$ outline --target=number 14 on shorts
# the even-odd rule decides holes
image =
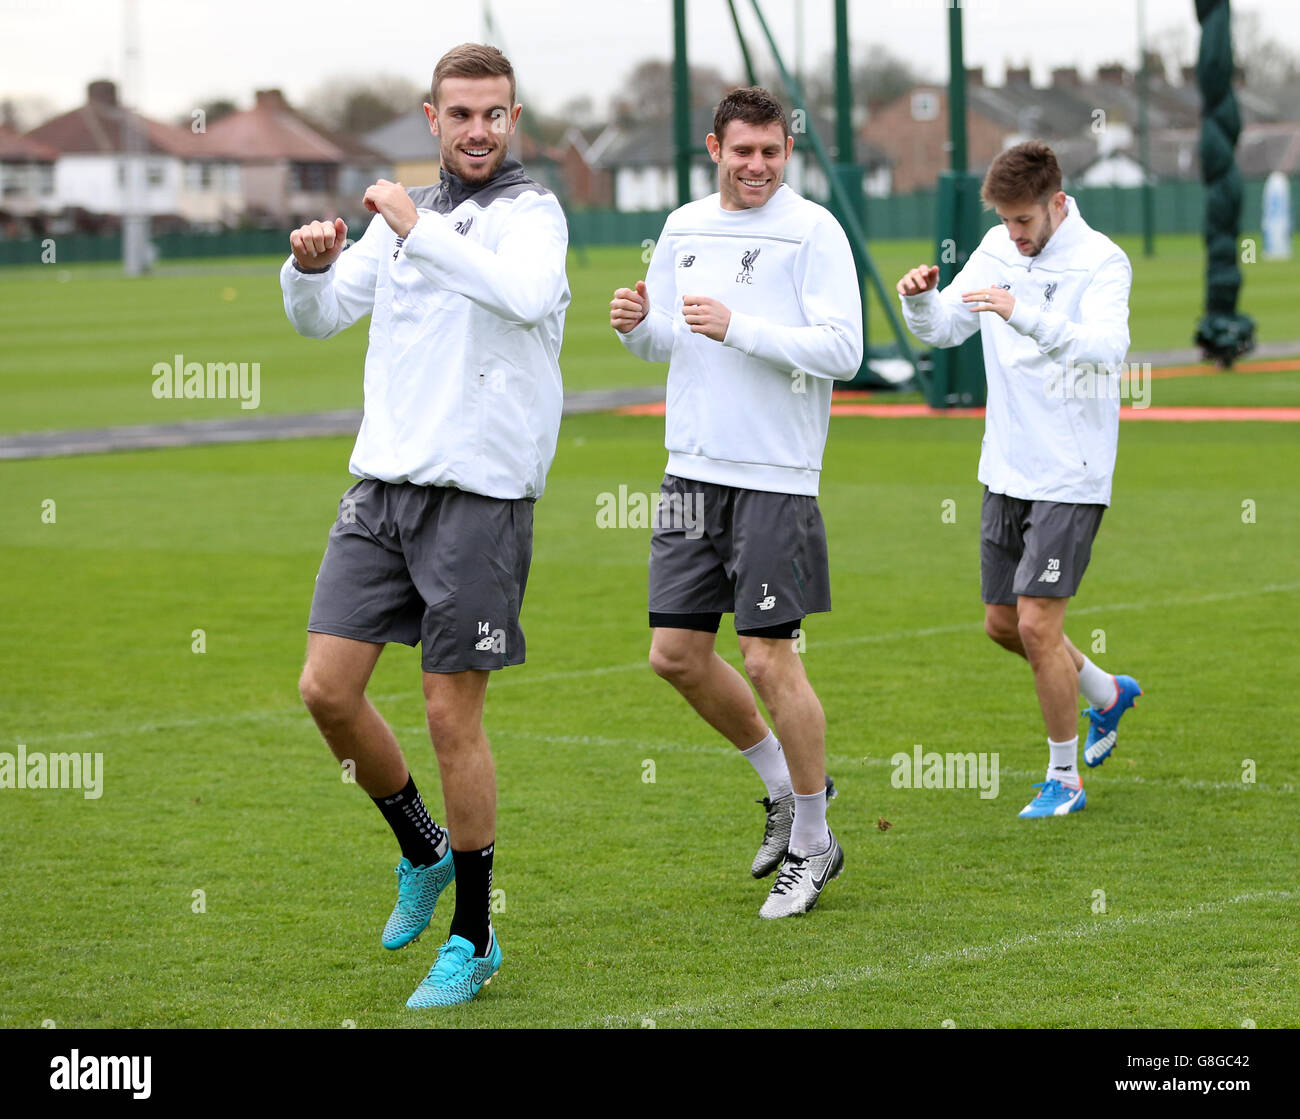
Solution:
[[[474,648],[479,651],[489,651],[499,653],[505,653],[505,633],[503,629],[493,629],[489,621],[478,621],[477,627],[478,638]]]

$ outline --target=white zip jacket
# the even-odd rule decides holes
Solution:
[[[555,196],[525,175],[518,161],[509,156],[487,184],[472,184],[444,171],[439,185],[410,190],[420,217],[403,242],[377,214],[361,239],[342,252],[328,271],[316,275],[298,270],[291,255],[280,271],[285,310],[296,331],[310,338],[329,338],[372,312],[364,380],[364,415],[348,469],[356,477],[452,487],[500,499],[539,498],[555,452],[563,400],[559,356],[569,292],[566,276],[567,224]]]
[[[1112,241],[1086,224],[1074,199],[1068,197],[1066,216],[1037,257],[1022,256],[1002,224],[991,229],[948,288],[901,299],[906,324],[920,340],[937,347],[955,347],[980,329],[987,383],[986,426],[977,477],[993,493],[1029,500],[1109,505],[1118,441],[1121,367],[1129,348],[1128,303],[1132,274],[1128,256]],[[961,302],[961,294],[990,286],[1008,288],[1016,300],[1009,322],[992,312],[974,312]]]
[[[732,211],[721,208],[719,193],[687,204],[669,215],[645,277],[651,312],[632,331],[618,336],[629,351],[648,361],[669,361],[666,424],[667,472],[681,477],[747,489],[817,496],[834,380],[851,380],[861,365],[863,349],[860,290],[848,239],[831,213],[782,184],[764,206]],[[691,331],[682,314],[682,297],[688,295],[715,297],[732,311],[727,333],[722,343]]]

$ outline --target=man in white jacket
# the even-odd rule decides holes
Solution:
[[[525,651],[519,616],[531,559],[533,512],[556,448],[563,399],[558,357],[569,294],[565,272],[567,225],[556,199],[508,157],[508,141],[520,113],[511,65],[496,48],[464,43],[438,61],[426,114],[440,147],[441,182],[409,192],[383,179],[365,191],[365,206],[376,214],[362,238],[346,250],[343,220],[309,223],[291,234],[292,255],[280,271],[285,309],[296,330],[309,337],[329,338],[370,312],[363,420],[348,469],[360,479],[341,500],[313,595],[301,694],[331,750],[375,802],[400,843],[399,898],[381,938],[386,949],[402,948],[427,928],[440,892],[455,878],[456,902],[449,938],[407,1006],[417,1008],[467,1001],[495,974],[503,958],[489,916],[496,805],[495,769],[481,719],[490,671],[523,662]],[[386,642],[420,643],[427,720],[441,775],[447,818],[446,831],[430,818],[391,729],[366,697],[366,685]]]
[[[977,477],[986,486],[981,517],[981,585],[987,633],[997,644],[1029,660],[1048,734],[1049,766],[1039,793],[1019,814],[1026,818],[1058,816],[1081,810],[1087,804],[1078,769],[1077,698],[1081,692],[1091,703],[1084,758],[1089,767],[1101,764],[1114,748],[1119,719],[1142,692],[1133,677],[1109,675],[1091,662],[1064,635],[1065,608],[1081,582],[1104,510],[1109,504],[1117,446],[1122,368],[1129,344],[1128,314],[1131,268],[1124,251],[1085,223],[1076,202],[1061,190],[1061,171],[1053,151],[1040,141],[1029,141],[1004,151],[993,161],[982,187],[983,200],[1000,218],[948,287],[937,292],[938,266],[914,267],[897,284],[906,323],[919,339],[940,348],[958,345],[980,330],[988,388],[985,433]]]
[[[683,206],[668,217],[644,282],[614,292],[610,320],[625,347],[644,360],[669,361],[666,427],[667,466],[651,547],[649,589],[652,668],[674,685],[704,719],[745,754],[767,786],[765,836],[750,871],[758,879],[781,869],[760,914],[771,919],[806,913],[843,866],[843,851],[826,825],[825,716],[798,654],[804,616],[831,609],[825,531],[816,499],[834,381],[851,379],[860,367],[863,349],[859,284],[847,238],[830,212],[796,194],[781,180],[793,146],[783,109],[764,89],[736,90],[720,101],[706,144],[718,168],[719,193]],[[749,685],[714,649],[721,615],[733,611],[746,672],[767,708],[776,732],[760,717]]]

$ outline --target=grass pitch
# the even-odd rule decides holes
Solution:
[[[1137,675],[1146,691],[1105,767],[1085,774],[1088,810],[1065,820],[1017,820],[1047,754],[1028,668],[982,636],[977,570],[979,421],[834,419],[821,498],[831,545],[834,612],[808,622],[807,668],[827,710],[829,767],[842,791],[829,814],[848,867],[808,918],[763,923],[756,915],[767,887],[747,875],[762,823],[757,777],[645,664],[646,530],[596,528],[599,493],[655,490],[664,465],[661,419],[588,415],[568,420],[536,525],[536,553],[524,614],[529,663],[494,678],[486,711],[500,782],[496,922],[506,959],[498,979],[470,1006],[410,1013],[402,1005],[431,963],[452,911],[446,895],[425,938],[399,954],[382,950],[378,935],[394,899],[395,842],[362,791],[345,783],[295,694],[312,581],[346,476],[347,440],[322,440],[6,463],[0,501],[0,751],[102,752],[103,796],[86,800],[78,790],[0,789],[0,1026],[477,1026],[986,1026],[1299,1026],[1296,811],[1297,644],[1300,449],[1292,425],[1131,423],[1122,429],[1116,489],[1068,630],[1104,667]],[[417,652],[390,647],[371,686],[435,812],[441,801],[419,696]],[[894,788],[892,754],[924,749],[999,753],[1000,793]],[[194,343],[163,311],[136,355]],[[29,385],[23,415],[61,425],[48,386]],[[100,416],[117,389],[98,399],[62,398],[70,416]],[[93,348],[72,338],[65,351],[91,377]],[[104,316],[102,346],[130,337]],[[607,338],[591,366],[622,359]],[[728,621],[719,646],[736,659]]]
[[[279,260],[261,258],[164,266],[152,277],[128,281],[110,264],[0,269],[0,400],[0,433],[255,416],[361,407],[367,320],[325,343],[296,336],[284,315],[278,281]],[[573,301],[567,316],[562,368],[567,390],[644,385],[663,380],[664,368],[648,366],[617,346],[607,323],[611,291],[645,276],[640,247],[589,249],[585,266],[571,253],[568,272]],[[1131,329],[1134,352],[1189,347],[1203,304],[1203,242],[1192,236],[1168,236],[1159,240],[1159,256],[1146,261],[1136,239],[1121,239],[1135,266]],[[154,365],[174,362],[178,353],[185,362],[258,362],[261,392],[257,411],[242,410],[237,400],[159,400],[152,397]],[[1256,318],[1261,341],[1300,343],[1294,311],[1296,264],[1263,261],[1243,266],[1242,308]],[[1256,374],[1244,382],[1231,373],[1184,382],[1160,382],[1152,403],[1300,404],[1300,377]],[[873,241],[872,252],[889,291],[906,269],[933,258],[933,246],[922,241]],[[869,332],[873,344],[892,340],[880,304],[872,295]]]

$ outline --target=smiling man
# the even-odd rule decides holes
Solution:
[[[717,167],[719,192],[675,210],[667,220],[644,281],[615,291],[609,320],[627,349],[647,361],[669,361],[666,432],[669,456],[651,548],[649,579],[650,662],[712,727],[743,752],[767,787],[765,834],[750,871],[759,879],[781,869],[760,914],[771,919],[806,913],[843,866],[843,853],[826,823],[825,716],[799,657],[805,615],[831,609],[826,535],[816,500],[834,381],[853,378],[863,353],[860,291],[848,240],[831,213],[794,193],[782,180],[793,146],[782,107],[762,88],[735,90],[719,103],[706,145]],[[748,683],[714,649],[721,616],[732,611],[747,675],[768,710],[775,732],[760,715]],[[703,533],[671,516],[672,509],[703,509]]]
[[[988,390],[985,433],[977,478],[985,485],[981,521],[981,586],[988,637],[1029,662],[1048,735],[1049,765],[1039,793],[1019,814],[1026,818],[1060,816],[1083,810],[1086,800],[1078,769],[1078,697],[1081,692],[1091,703],[1084,761],[1099,766],[1114,749],[1119,719],[1142,692],[1133,677],[1107,674],[1077,649],[1064,634],[1065,609],[1084,575],[1104,510],[1110,502],[1119,426],[1119,395],[1113,382],[1129,346],[1128,301],[1132,276],[1128,258],[1112,241],[1086,224],[1074,199],[1063,193],[1061,170],[1052,149],[1037,140],[1004,150],[991,164],[982,188],[983,201],[1000,218],[948,287],[937,292],[938,266],[911,269],[896,285],[908,327],[923,341],[938,347],[956,346],[980,330]]]
[[[481,718],[490,671],[525,661],[519,616],[531,559],[533,512],[556,448],[562,404],[559,352],[569,292],[565,272],[567,225],[556,199],[507,154],[518,115],[513,67],[496,48],[465,43],[438,61],[425,113],[441,154],[440,184],[411,190],[382,179],[365,191],[365,206],[376,214],[362,238],[345,251],[344,222],[313,222],[294,231],[281,278],[286,314],[301,335],[328,339],[370,312],[363,419],[348,469],[360,480],[343,495],[316,583],[300,692],[329,747],[373,800],[399,841],[398,900],[381,937],[386,949],[402,948],[428,927],[439,894],[455,878],[456,902],[449,937],[407,1007],[418,1008],[467,1001],[496,973],[503,957],[489,918],[496,817],[496,774]],[[372,671],[388,642],[420,645],[427,721],[441,775],[447,828],[436,825],[423,803],[393,732],[364,693]]]

